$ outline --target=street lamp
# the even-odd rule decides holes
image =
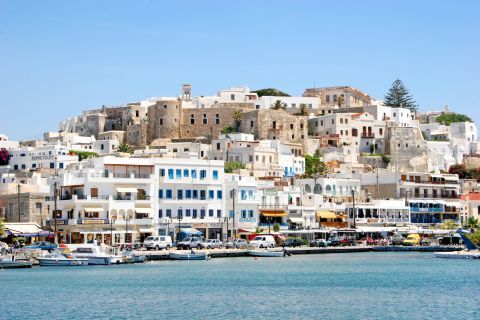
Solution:
[[[177,211],[178,228],[177,238],[177,242],[178,244],[180,233],[180,224],[182,219],[183,219],[181,211],[181,209],[182,211],[181,206]]]
[[[220,217],[218,217],[218,220],[219,224],[221,227],[220,239],[223,243],[224,240],[223,233],[223,219]]]
[[[352,209],[353,213],[352,211],[353,219],[353,227],[355,230],[356,226],[356,218],[355,201],[355,195],[356,191],[352,189],[351,191],[352,197]]]

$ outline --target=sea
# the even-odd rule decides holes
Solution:
[[[282,258],[215,258],[208,261],[162,261],[131,265],[72,267],[35,267],[31,269],[13,269],[0,271],[0,319],[456,319],[480,319],[480,260],[454,260],[433,258],[432,253],[402,252],[383,253],[371,252],[311,255],[298,255]]]

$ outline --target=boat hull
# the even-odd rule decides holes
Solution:
[[[38,259],[40,266],[86,266],[90,263],[88,259],[68,259],[62,260],[64,259],[46,258],[38,258]]]
[[[32,262],[26,261],[0,261],[0,269],[11,268],[31,268],[32,266]]]
[[[88,259],[88,264],[91,265],[108,265],[112,264],[112,257],[108,256],[87,256],[73,255],[77,258]]]
[[[284,257],[285,255],[286,254],[282,251],[277,251],[259,250],[249,250],[249,254],[252,256],[259,257]]]
[[[205,261],[209,259],[209,255],[208,255],[204,253],[195,253],[193,254],[189,252],[187,253],[179,253],[171,252],[173,253],[169,253],[169,258],[175,260],[203,260]]]
[[[435,258],[454,259],[480,259],[480,253],[478,252],[474,252],[456,251],[454,252],[434,252],[434,256]]]

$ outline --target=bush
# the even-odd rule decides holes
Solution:
[[[280,224],[276,223],[273,225],[273,228],[274,232],[279,232],[280,228]]]
[[[241,169],[245,169],[246,167],[247,166],[243,163],[237,162],[225,162],[224,171],[226,173],[231,173],[235,171],[236,170]]]
[[[94,158],[98,157],[98,154],[95,152],[86,151],[74,150],[69,150],[69,154],[72,155],[77,155],[79,160],[80,161],[81,161],[88,158]]]
[[[441,115],[436,118],[436,122],[449,126],[451,123],[460,122],[473,122],[470,117],[467,116],[462,114],[452,113],[446,113]]]

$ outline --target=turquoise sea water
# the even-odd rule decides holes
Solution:
[[[431,253],[346,253],[342,254],[293,256],[289,258],[219,258],[208,261],[161,261],[135,265],[101,266],[62,268],[58,267],[9,270],[0,271],[0,287],[2,298],[0,305],[0,319],[164,319],[171,318],[202,319],[346,319],[419,319],[433,318],[440,319],[480,319],[479,297],[480,291],[480,260],[457,260],[433,259]]]

